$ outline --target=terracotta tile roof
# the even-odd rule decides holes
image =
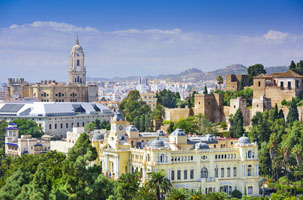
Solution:
[[[278,77],[276,78],[282,77],[280,78],[284,77],[288,77],[286,78],[290,77],[299,78],[303,78],[303,76],[298,74],[295,72],[291,70],[286,71],[288,72],[277,72],[270,75],[273,77]]]
[[[262,74],[258,75],[255,77],[253,78],[303,78],[303,76],[298,74],[295,72],[291,70],[289,70],[285,72],[277,72],[270,75]]]
[[[271,77],[273,76],[264,74],[260,74],[255,77],[253,78],[273,78]]]

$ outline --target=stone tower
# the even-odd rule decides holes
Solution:
[[[75,45],[72,48],[70,56],[69,78],[69,83],[72,84],[76,84],[85,85],[86,83],[86,67],[84,66],[85,56],[82,48],[79,44],[79,42],[78,37],[77,37]]]

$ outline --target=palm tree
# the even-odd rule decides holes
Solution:
[[[149,187],[150,188],[155,190],[156,192],[157,200],[160,200],[160,196],[161,192],[164,193],[165,193],[171,190],[172,185],[169,179],[167,177],[166,179],[165,172],[163,171],[155,171],[150,173],[149,174],[149,179],[147,183]]]
[[[137,194],[137,195],[136,199],[139,200],[154,200],[156,197],[155,193],[153,192],[155,191],[151,191],[147,184],[148,183],[144,183],[140,188]]]
[[[289,162],[290,158],[290,149],[288,144],[286,143],[288,142],[283,142],[281,147],[280,151],[284,159],[284,166],[287,179],[288,183],[289,186],[289,179],[287,166]]]
[[[203,197],[203,193],[202,195],[201,191],[193,191],[192,193],[191,191],[190,198],[188,199],[193,200],[200,200],[205,199]]]
[[[117,196],[118,196],[126,200],[130,200],[134,198],[136,195],[138,191],[140,183],[139,180],[140,175],[139,172],[132,172],[134,173],[130,173],[122,174],[116,182],[115,192]]]
[[[168,195],[168,200],[186,200],[188,197],[189,196],[188,191],[187,191],[183,188],[175,188],[173,189],[172,189],[170,193]]]
[[[275,133],[273,133],[270,137],[270,138],[267,148],[269,149],[269,153],[271,161],[273,171],[272,174],[274,178],[274,168],[275,170],[274,163],[275,153],[277,149],[278,145],[278,139]]]
[[[213,135],[217,135],[218,131],[214,125],[203,115],[201,114],[197,114],[199,115],[195,115],[195,119],[198,130],[197,129],[198,134],[203,135],[209,134]]]
[[[302,158],[303,148],[301,144],[297,144],[293,147],[292,152],[292,154],[295,156],[297,164],[299,168],[300,173],[301,185],[302,188]]]
[[[220,87],[220,91],[221,89],[221,83],[222,85],[224,81],[222,76],[218,76],[216,79],[217,83]]]

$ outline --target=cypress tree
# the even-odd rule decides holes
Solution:
[[[141,114],[139,122],[140,126],[140,130],[139,128],[140,132],[144,132],[145,130],[145,117],[146,116],[142,115]]]
[[[279,116],[278,106],[276,102],[274,109],[274,116],[276,120],[277,118],[278,120]]]
[[[243,116],[242,112],[240,108],[238,108],[234,116],[233,115],[231,126],[229,132],[230,130],[230,136],[234,138],[238,138],[242,136],[245,132],[245,131],[243,127]]]
[[[296,71],[296,65],[294,61],[291,61],[291,63],[289,67],[289,70]]]
[[[207,86],[205,85],[204,89],[203,94],[208,94]]]
[[[297,107],[296,102],[294,98],[292,98],[291,104],[289,108],[289,111],[287,117],[287,123],[291,125],[296,121],[300,119],[299,118]]]
[[[191,102],[191,98],[188,98],[187,102],[188,108],[191,108],[192,107]]]
[[[174,130],[173,131],[174,123],[172,122],[171,121],[167,130],[168,133],[172,133]]]
[[[133,124],[139,131],[140,129],[140,120],[138,116],[137,115],[134,119],[134,124]]]
[[[282,109],[280,109],[279,114],[278,113],[279,118],[284,119],[285,117]]]
[[[297,63],[296,70],[297,73],[301,75],[303,75],[303,60],[301,60],[301,61]]]

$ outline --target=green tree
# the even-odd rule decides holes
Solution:
[[[139,130],[141,130],[140,125],[140,117],[138,116],[137,115],[134,119],[133,125]]]
[[[174,124],[175,123],[171,122],[170,121],[169,126],[167,129],[167,132],[170,133],[172,133],[174,130]]]
[[[220,87],[220,91],[221,89],[221,85],[222,85],[224,81],[222,76],[221,75],[216,78],[217,83]]]
[[[266,175],[270,174],[272,169],[271,166],[271,162],[270,155],[268,149],[267,143],[265,141],[261,143],[261,147],[258,153],[260,162],[259,166],[260,174],[262,175]]]
[[[141,115],[139,119],[140,129],[139,130],[140,132],[144,132],[145,130],[145,115]]]
[[[300,177],[301,183],[301,188],[303,184],[302,175],[302,162],[303,156],[302,158],[303,150],[303,145],[298,143],[299,144],[296,144],[293,148],[291,153],[293,154],[296,160],[297,165],[298,165]]]
[[[170,180],[165,177],[165,172],[161,171],[156,171],[149,173],[149,175],[148,186],[152,189],[156,191],[157,200],[160,200],[161,198],[161,193],[165,193],[171,190],[172,185],[170,181]]]
[[[180,99],[180,95],[179,93],[175,93],[169,90],[164,89],[158,93],[157,94],[157,103],[165,107],[170,108],[175,108],[177,107],[177,103]]]
[[[189,193],[186,189],[182,188],[173,188],[168,195],[168,198],[166,199],[171,200],[185,200],[189,197]]]
[[[261,74],[266,74],[266,70],[265,70],[263,65],[261,64],[256,64],[252,66],[249,66],[247,70],[248,74],[249,81],[249,85],[252,85],[253,83],[253,78],[258,75]]]
[[[161,105],[157,105],[155,109],[153,110],[152,114],[152,118],[156,120],[161,120],[162,123],[164,116],[164,107]]]
[[[243,127],[243,116],[242,112],[240,108],[238,108],[235,114],[230,121],[231,126],[229,130],[230,134],[231,137],[238,138],[242,136],[245,132],[244,128]]]
[[[284,119],[285,117],[282,109],[280,109],[279,114],[278,113],[279,118]]]
[[[68,154],[68,159],[75,162],[79,156],[83,156],[89,161],[94,161],[97,157],[97,153],[96,148],[92,146],[88,136],[86,133],[82,133],[75,144],[71,149]]]
[[[139,91],[135,90],[133,90],[128,93],[127,97],[123,99],[119,106],[119,108],[122,113],[126,119],[128,121],[132,123],[134,122],[134,118],[137,116],[141,116],[147,114],[148,114],[151,112],[151,108],[144,102],[141,99]]]
[[[299,120],[299,116],[297,108],[296,102],[294,98],[292,98],[291,104],[289,108],[289,111],[287,117],[287,123],[291,125],[296,121]]]
[[[238,190],[236,189],[232,191],[232,197],[234,197],[238,199],[241,199],[242,197],[242,193]]]
[[[95,125],[96,129],[101,129],[101,121],[98,119],[95,120],[96,127]]]
[[[203,94],[208,94],[208,90],[206,85],[205,84]]]
[[[13,120],[17,125],[19,129],[19,135],[32,135],[32,137],[40,137],[44,134],[41,126],[40,128],[36,122],[32,120],[25,119],[19,118],[21,119],[17,119]]]
[[[175,130],[177,128],[181,129],[186,132],[186,133],[191,134],[197,133],[198,128],[197,123],[197,121],[196,121],[194,116],[191,116],[185,119],[180,119],[179,121],[175,122],[174,127],[173,129]]]
[[[115,195],[116,195],[118,199],[122,199],[129,200],[135,199],[136,196],[139,189],[140,181],[139,183],[140,176],[139,172],[133,172],[135,173],[130,173],[122,174],[118,179],[116,182],[115,187]]]
[[[205,135],[210,134],[214,136],[218,134],[218,130],[216,128],[206,117],[201,114],[199,114],[195,116],[195,124],[191,126],[193,126],[193,127],[197,126],[197,130],[196,132],[200,135]]]
[[[289,70],[295,71],[296,69],[296,65],[294,61],[292,59],[290,66],[289,65]]]

